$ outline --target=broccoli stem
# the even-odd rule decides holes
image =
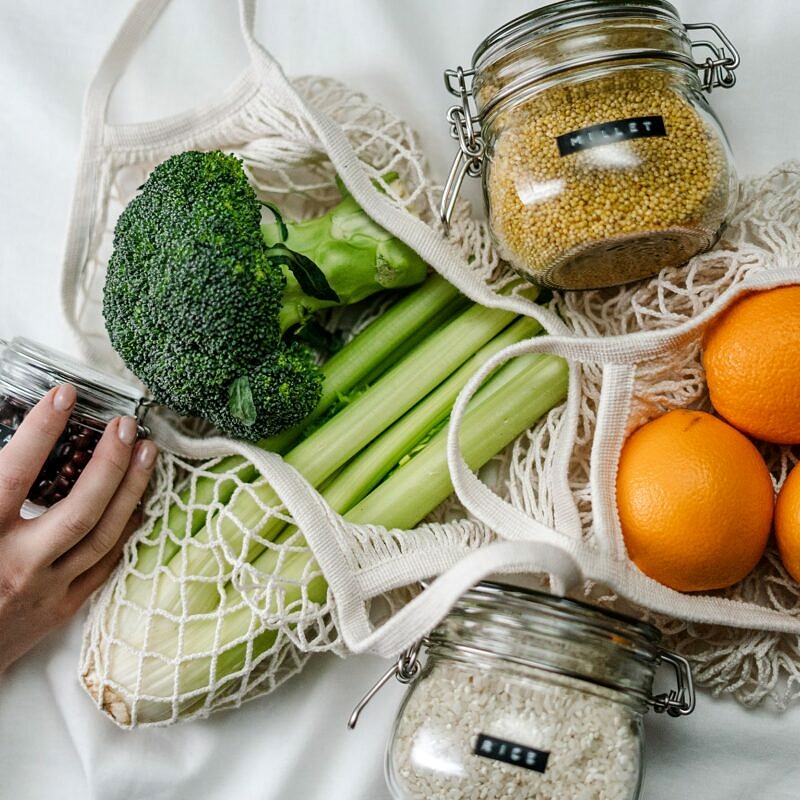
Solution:
[[[324,308],[355,303],[381,290],[401,288],[421,283],[428,269],[416,252],[372,221],[348,192],[341,201],[324,216],[297,223],[279,221],[262,225],[262,235],[267,245],[283,244],[292,251],[308,258],[321,270],[338,299],[322,299],[310,295],[287,266],[282,265],[286,281],[279,321],[282,332],[302,323],[311,315]]]

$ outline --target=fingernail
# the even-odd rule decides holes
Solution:
[[[129,416],[119,418],[117,433],[120,439],[125,445],[129,446],[133,445],[136,440],[138,431],[138,427],[136,419]]]
[[[139,465],[145,469],[150,469],[154,464],[158,451],[155,445],[149,441],[142,441],[138,447],[136,455],[136,459]]]
[[[52,400],[54,408],[58,411],[66,411],[71,409],[76,402],[77,396],[75,388],[69,384],[63,384],[57,388]]]

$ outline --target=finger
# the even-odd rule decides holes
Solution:
[[[67,497],[51,507],[49,511],[34,521],[26,537],[37,551],[37,556],[49,565],[74,546],[95,527],[127,473],[137,432],[136,420],[131,416],[113,419],[107,426],[96,447],[92,456]]]
[[[10,440],[0,451],[0,529],[7,527],[6,523],[19,518],[20,509],[36,478],[63,431],[76,400],[76,392],[73,386],[66,384],[52,388],[27,414]]]
[[[147,487],[155,461],[157,450],[151,441],[142,441],[136,444],[133,457],[126,474],[96,525],[76,545],[54,562],[54,567],[72,579],[88,570],[106,557],[116,546],[128,520],[134,512]]]
[[[141,517],[140,513],[135,513],[125,526],[122,533],[112,547],[103,557],[87,570],[79,575],[71,582],[67,591],[67,602],[76,610],[82,605],[85,600],[105,582],[112,573],[117,565],[123,552],[126,543],[136,530],[141,522]]]

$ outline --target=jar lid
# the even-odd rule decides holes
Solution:
[[[680,17],[676,8],[665,0],[563,0],[547,5],[518,17],[498,28],[486,37],[476,49],[472,59],[473,68],[482,69],[488,66],[500,55],[504,55],[515,43],[548,33],[554,27],[562,28],[568,25],[614,16],[642,16],[680,23]]]
[[[686,658],[659,647],[660,633],[654,626],[618,612],[546,593],[485,580],[463,594],[448,614],[432,632],[409,647],[357,704],[348,722],[348,728],[354,728],[362,711],[379,690],[394,676],[403,684],[412,683],[423,671],[418,657],[421,647],[425,646],[431,655],[445,656],[465,664],[486,663],[493,669],[497,663],[506,662],[522,669],[538,670],[596,687],[595,691],[614,692],[617,698],[652,707],[657,714],[665,712],[674,717],[692,713],[695,707],[695,695],[690,666]],[[654,672],[659,663],[670,665],[675,671],[676,689],[653,695]],[[607,648],[597,647],[605,641]]]
[[[75,386],[77,393],[76,411],[94,419],[105,422],[120,414],[139,414],[144,402],[141,391],[134,386],[97,370],[67,355],[51,349],[24,337],[16,337],[9,342],[0,341],[0,381],[24,400],[35,403],[54,386],[61,383],[69,383]]]
[[[698,66],[693,59],[691,42],[676,9],[665,0],[564,0],[522,15],[494,31],[480,44],[473,55],[471,73],[475,76],[474,91],[485,81],[492,91],[478,90],[474,95],[482,124],[488,125],[493,114],[510,102],[518,102],[560,75],[604,64],[625,64],[638,65],[654,60],[667,62],[697,74]],[[508,69],[518,58],[525,69]]]
[[[533,669],[580,681],[604,691],[610,690],[635,703],[653,703],[652,686],[655,669],[665,652],[659,647],[660,633],[655,627],[625,615],[589,604],[536,591],[492,582],[482,582],[466,592],[455,604],[448,615],[426,639],[431,653],[438,652],[460,661],[488,663],[497,660],[524,670]]]
[[[478,584],[464,594],[453,607],[453,611],[469,613],[479,607],[516,624],[517,619],[525,620],[525,615],[534,609],[538,620],[549,620],[556,624],[566,622],[578,628],[582,634],[590,634],[610,639],[616,644],[646,655],[654,655],[661,635],[657,628],[633,617],[588,603],[535,590],[491,581],[485,581]]]

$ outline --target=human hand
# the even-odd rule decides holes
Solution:
[[[136,527],[136,508],[148,484],[158,450],[150,440],[136,441],[137,427],[134,417],[115,418],[108,424],[92,456],[69,495],[36,519],[21,519],[20,509],[45,460],[63,431],[76,400],[76,390],[68,384],[52,389],[27,415],[7,445],[0,450],[0,673],[36,644],[48,632],[70,618],[111,573],[120,556],[126,540]]]

